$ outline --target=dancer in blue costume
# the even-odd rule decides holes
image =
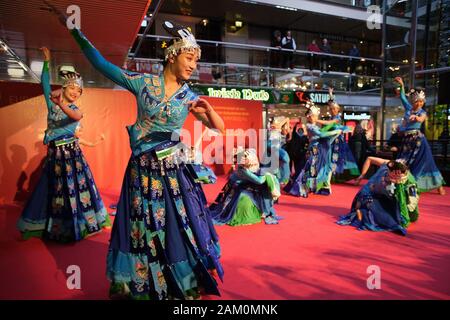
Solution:
[[[421,192],[429,191],[436,188],[440,194],[446,194],[443,186],[444,180],[434,161],[432,154],[431,149],[425,136],[420,130],[422,124],[426,119],[427,115],[425,110],[422,109],[426,101],[424,91],[420,89],[415,90],[411,90],[410,95],[411,104],[406,97],[404,84],[402,78],[398,77],[394,79],[400,84],[400,95],[401,101],[405,109],[405,112],[402,124],[400,128],[401,143],[397,158],[405,160],[411,172],[416,179],[418,187]]]
[[[70,242],[82,240],[90,235],[100,232],[103,227],[109,227],[110,223],[108,215],[96,186],[88,164],[81,150],[75,133],[82,117],[82,113],[75,104],[82,93],[83,86],[81,76],[75,72],[60,72],[64,80],[63,88],[59,96],[51,97],[50,76],[49,68],[51,56],[50,51],[45,47],[41,49],[44,55],[44,61],[41,79],[44,95],[48,110],[47,129],[45,133],[44,142],[48,147],[47,155],[41,177],[36,187],[27,203],[17,224],[18,229],[22,232],[23,238],[27,239],[32,236],[42,237],[46,239],[62,242]]]
[[[237,154],[237,169],[232,172],[226,184],[215,201],[210,207],[211,215],[217,224],[227,224],[231,226],[239,226],[260,223],[262,217],[266,224],[278,224],[278,219],[274,207],[274,202],[280,195],[280,189],[278,180],[275,176],[268,172],[261,174],[259,166],[259,161],[255,149],[248,149]]]
[[[223,279],[223,270],[219,260],[220,252],[217,237],[208,209],[204,204],[203,192],[185,164],[183,152],[177,147],[180,139],[176,139],[190,111],[208,127],[224,133],[224,123],[208,102],[198,97],[185,82],[196,68],[201,51],[193,35],[188,29],[166,20],[163,26],[174,38],[165,50],[164,74],[158,76],[127,71],[107,62],[78,28],[70,31],[87,58],[96,69],[114,82],[130,91],[136,97],[138,113],[136,123],[127,127],[129,134],[132,153],[125,175],[112,232],[107,260],[107,275],[111,282],[110,293],[111,298],[156,299],[185,299],[200,298],[200,293],[220,295],[214,275]]]
[[[284,189],[287,193],[297,196],[307,197],[310,192],[317,194],[327,195],[331,194],[331,178],[332,172],[331,149],[331,143],[344,131],[341,129],[322,131],[317,124],[320,113],[320,109],[315,106],[313,102],[308,101],[306,106],[308,109],[306,113],[307,121],[307,132],[309,140],[309,145],[308,158],[305,166],[296,179],[291,181]]]
[[[267,148],[268,148],[268,155],[271,156],[271,152],[277,153],[279,158],[278,159],[279,165],[273,174],[276,176],[280,184],[282,185],[286,184],[289,180],[291,172],[290,169],[290,161],[289,156],[287,152],[284,148],[286,144],[286,136],[289,131],[289,118],[281,117],[276,117],[271,125],[269,133]]]
[[[360,230],[383,231],[392,231],[400,233],[402,235],[406,235],[409,224],[417,220],[419,214],[418,207],[419,195],[416,182],[414,178],[403,161],[397,160],[387,160],[376,158],[370,158],[366,162],[380,166],[378,170],[369,180],[357,194],[352,203],[351,212],[347,215],[340,217],[337,223],[341,225],[351,225],[356,227]]]
[[[360,175],[360,171],[352,153],[345,139],[344,134],[340,134],[333,142],[331,147],[332,149],[332,160],[333,176],[338,180],[344,181],[351,179]],[[331,120],[318,120],[317,122],[322,125],[327,125],[330,130],[338,129],[342,128],[342,121],[339,104],[335,100],[332,88],[329,88],[329,94],[330,98],[328,102],[329,110],[331,116]]]

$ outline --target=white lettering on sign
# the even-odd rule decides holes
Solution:
[[[344,119],[347,120],[370,120],[371,118],[371,116],[365,113],[360,114],[350,113],[352,114],[344,113]]]
[[[255,91],[251,89],[240,89],[242,90],[221,88],[222,89],[207,88],[208,96],[212,97],[225,98],[229,98],[249,100],[262,101],[267,101],[270,99],[270,95],[267,91],[263,90]]]
[[[329,98],[329,94],[321,93],[311,93],[310,96],[310,98],[314,103],[319,104],[325,104],[328,102]]]

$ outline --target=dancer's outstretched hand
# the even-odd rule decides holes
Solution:
[[[402,87],[404,87],[404,83],[401,77],[397,77],[393,80],[399,83]]]
[[[51,10],[58,18],[61,24],[65,27],[67,26],[67,15],[65,14],[49,1],[47,0],[43,0],[44,4],[48,6]]]
[[[51,55],[50,50],[46,47],[41,47],[40,49],[43,53],[45,62],[46,61],[50,61],[51,59]]]

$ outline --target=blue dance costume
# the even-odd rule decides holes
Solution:
[[[400,128],[400,134],[402,138],[400,148],[397,159],[403,159],[406,163],[417,182],[418,188],[420,192],[425,192],[440,187],[444,184],[444,180],[440,172],[435,163],[430,147],[426,138],[420,130],[421,126],[421,122],[413,121],[409,119],[411,115],[421,116],[426,115],[426,111],[422,109],[414,111],[412,106],[407,99],[403,86],[400,95],[401,101],[405,109],[405,112],[402,125]]]
[[[387,164],[383,164],[378,170],[361,189],[355,197],[352,203],[351,212],[347,215],[340,217],[337,223],[341,225],[351,225],[356,227],[360,230],[383,231],[392,231],[400,233],[402,235],[406,235],[409,224],[417,220],[419,214],[418,207],[419,195],[416,182],[412,174],[408,172],[404,180],[395,182],[391,181]],[[362,220],[358,219],[358,209],[361,214]]]
[[[307,123],[307,132],[309,140],[309,148],[307,157],[307,161],[303,169],[296,179],[287,185],[284,190],[289,193],[296,196],[307,197],[310,192],[317,194],[327,195],[331,194],[331,180],[332,172],[331,145],[340,134],[340,131],[335,130],[329,131],[323,131],[315,124]]]
[[[332,161],[333,175],[340,180],[347,180],[360,175],[360,171],[352,153],[346,141],[343,132],[334,140],[331,147],[332,149]],[[335,129],[342,129],[343,127],[341,123],[342,122],[340,113],[330,119],[334,120],[338,120],[338,123],[331,128]],[[344,172],[347,175],[347,179],[344,178]]]
[[[77,241],[100,231],[102,227],[110,226],[109,217],[103,203],[86,160],[78,144],[78,140],[74,135],[79,122],[68,117],[59,106],[55,105],[50,99],[51,90],[49,78],[49,62],[45,60],[41,77],[45,100],[48,108],[47,129],[45,133],[44,144],[48,145],[47,155],[42,174],[36,187],[21,215],[17,225],[24,238],[36,236],[61,242],[68,242]],[[74,110],[78,110],[74,104],[68,106]]]
[[[248,169],[240,166],[231,174],[228,181],[215,201],[210,207],[211,214],[214,220],[218,224],[227,224],[231,226],[235,226],[255,224],[261,222],[262,217],[266,224],[278,224],[277,216],[274,207],[274,200],[279,197],[280,190],[278,180],[275,176],[268,172],[261,174],[258,172],[252,172]]]
[[[107,276],[112,282],[110,294],[130,297],[136,299],[161,299],[174,298],[183,299],[198,295],[198,288],[203,288],[205,293],[219,295],[216,281],[208,270],[216,270],[222,280],[223,272],[219,259],[220,252],[217,237],[208,209],[205,204],[203,191],[179,155],[172,133],[180,131],[189,112],[188,102],[199,98],[185,83],[166,101],[164,77],[138,73],[121,69],[105,60],[79,30],[73,29],[72,34],[88,59],[96,69],[113,81],[133,93],[136,97],[138,113],[136,123],[127,127],[133,154],[126,170],[116,216],[113,227],[107,261]]]

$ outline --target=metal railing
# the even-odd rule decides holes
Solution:
[[[282,90],[323,90],[329,87],[334,87],[336,92],[352,92],[378,94],[380,90],[381,83],[379,77],[359,75],[353,75],[341,72],[335,72],[323,73],[317,71],[301,68],[288,69],[256,66],[232,63],[222,63],[222,64],[203,62],[199,62],[197,69],[191,77],[190,82],[194,83],[225,86],[250,87],[265,87],[276,88]],[[133,71],[159,74],[162,69],[162,59],[150,59],[138,58],[127,61],[127,68]]]
[[[199,75],[193,77],[193,81],[203,83],[244,86],[257,86],[272,87],[283,89],[320,90],[330,86],[335,87],[337,91],[354,92],[367,92],[378,93],[380,89],[381,59],[363,57],[359,57],[337,54],[287,49],[258,45],[229,42],[204,40],[197,40],[202,47],[202,55],[199,65]],[[154,57],[162,57],[164,52],[163,42],[168,42],[171,38],[166,36],[150,35],[145,35],[146,43],[146,54],[152,58],[135,57],[131,52],[129,56],[130,64],[159,64],[162,60]],[[148,70],[142,70],[138,67],[136,71],[150,72]],[[319,70],[321,65],[323,70]]]

